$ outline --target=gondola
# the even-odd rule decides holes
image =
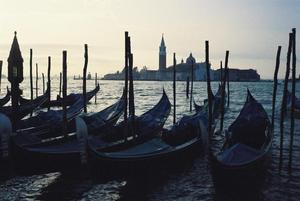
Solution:
[[[41,108],[54,107],[61,107],[63,102],[63,98],[62,98],[58,96],[56,100],[47,101],[41,105]],[[74,104],[81,96],[82,98],[82,94],[78,94],[72,93],[66,96],[65,102],[66,106],[70,106]],[[95,88],[96,89],[90,90],[92,91],[87,92],[87,101],[89,101],[97,93],[100,89],[99,83]],[[24,104],[30,101],[31,100],[21,97],[20,99],[20,103],[23,104]]]
[[[19,106],[18,110],[18,114],[13,114],[12,106],[8,106],[0,107],[0,113],[2,113],[9,117],[12,121],[12,119],[16,120],[20,120],[32,112],[37,108],[41,106],[45,101],[47,101],[49,90],[47,90],[46,93],[27,103]]]
[[[9,138],[12,134],[12,127],[11,122],[8,117],[1,113],[0,114],[0,179],[4,179],[9,177],[11,172],[10,173],[11,167],[11,162],[9,154]]]
[[[193,156],[198,155],[199,148],[206,144],[208,135],[207,132],[207,116],[201,112],[190,116],[185,116],[170,129],[164,129],[161,136],[157,136],[144,142],[121,149],[110,150],[104,150],[100,148],[90,140],[88,142],[88,151],[94,172],[102,174],[106,174],[110,175],[115,174],[128,175],[130,172],[135,174],[139,172],[143,172],[149,168],[159,168],[172,165],[170,164],[182,163]]]
[[[33,130],[39,130],[39,128],[44,127],[48,127],[52,126],[55,127],[58,125],[62,124],[63,118],[63,110],[61,109],[62,110],[57,110],[41,111],[37,112],[35,116],[27,118],[27,119],[20,120],[18,123],[18,128],[19,132],[21,132],[25,129],[32,128],[36,128]],[[78,96],[76,102],[68,108],[67,108],[66,112],[67,116],[67,120],[68,122],[75,118],[76,116],[80,114],[84,106],[82,97]]]
[[[28,141],[35,142],[34,136],[30,138],[26,135],[17,135],[12,139],[13,145],[13,154],[15,158],[17,164],[14,166],[19,167],[17,171],[22,174],[32,174],[44,172],[61,171],[65,171],[74,170],[80,167],[82,157],[81,156],[83,151],[81,146],[82,138],[77,139],[75,135],[72,135],[66,138],[58,138],[54,140],[41,142],[29,145],[24,145],[23,142],[27,143]],[[165,108],[161,107],[161,104],[157,104],[152,110],[152,114],[147,113],[148,119],[147,121],[151,125],[153,121],[158,121],[157,118],[162,118],[164,119],[159,121],[160,123],[165,121],[170,111],[170,106]],[[109,142],[102,140],[102,135],[93,136],[89,136],[94,143],[99,145],[97,146],[110,147],[117,146],[116,143],[122,143],[124,142]],[[159,115],[157,117],[154,111],[159,113],[157,114],[161,114],[163,108],[165,115]],[[163,98],[164,104],[168,99]],[[115,115],[107,115],[108,118]],[[113,126],[110,130],[114,130]],[[151,128],[149,124],[149,128]]]
[[[254,99],[249,90],[247,92],[247,98],[241,111],[236,120],[229,126],[228,131],[225,132],[225,141],[221,150],[217,153],[211,153],[213,176],[218,186],[219,185],[226,186],[230,188],[235,184],[240,187],[258,178],[265,168],[267,158],[271,148],[273,136],[273,134],[267,114],[262,105]],[[227,185],[230,180],[230,186]]]
[[[159,102],[154,107],[138,117],[135,117],[134,122],[132,122],[132,116],[128,121],[129,131],[131,126],[134,126],[134,133],[129,132],[125,134],[126,126],[123,121],[117,125],[109,132],[102,136],[102,140],[103,139],[108,142],[117,142],[115,141],[123,140],[125,135],[127,135],[126,137],[130,139],[135,139],[133,140],[127,140],[127,143],[121,144],[120,148],[126,146],[131,146],[131,142],[140,143],[155,136],[159,134],[163,127],[165,122],[169,115],[171,108],[171,104],[164,90],[163,89],[163,94]],[[112,149],[118,149],[115,145]]]
[[[23,120],[19,122],[19,128],[18,133],[33,135],[37,136],[42,139],[52,138],[62,136],[63,120],[63,110],[50,110],[50,111],[38,113],[36,116]],[[89,133],[95,133],[99,130],[102,131],[106,128],[113,126],[117,121],[124,110],[125,105],[124,102],[124,92],[119,101],[103,110],[99,112],[87,114],[82,114],[81,117],[87,122],[89,129]],[[83,105],[83,100],[80,96],[76,103],[67,109],[67,122],[68,120],[67,128],[69,133],[75,132],[75,117],[82,111]]]
[[[208,135],[207,131],[208,125],[208,120],[207,111],[208,105],[206,102],[200,111],[193,115],[188,115],[183,117],[170,129],[163,129],[162,134],[137,145],[127,147],[120,149],[109,149],[105,150],[99,147],[91,141],[88,141],[88,152],[92,162],[92,165],[97,173],[102,172],[105,174],[123,173],[128,174],[128,172],[134,172],[134,174],[140,171],[144,171],[150,168],[172,167],[172,165],[178,166],[178,162],[183,164],[186,159],[189,160],[194,156],[199,154],[199,149],[205,149],[208,141]]]
[[[221,105],[221,89],[222,91],[221,85],[219,85],[218,90],[214,96],[210,88],[210,90],[212,95],[212,105],[213,119],[219,118],[218,117],[220,113]],[[206,98],[203,105],[198,105],[194,100],[194,107],[196,112],[199,113],[200,111],[204,111],[208,116],[208,101]],[[226,105],[226,100],[224,100],[225,102]],[[225,95],[226,97],[226,94]]]
[[[4,97],[0,99],[0,107],[4,106],[5,104],[9,102],[11,94],[11,93],[7,87],[7,93]]]

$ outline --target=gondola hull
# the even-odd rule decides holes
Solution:
[[[42,108],[55,107],[62,107],[63,103],[63,99],[59,97],[58,96],[57,100],[53,100],[44,102],[40,107]],[[82,97],[82,94],[71,94],[67,96],[65,100],[65,104],[66,106],[70,106],[74,104],[78,99]],[[87,101],[89,101],[94,96],[100,89],[99,84],[96,88],[88,92],[87,93]],[[20,103],[23,104],[27,103],[31,100],[21,97],[20,98]]]
[[[17,164],[18,168],[17,169],[19,174],[25,174],[29,175],[39,173],[46,173],[56,171],[70,171],[82,168],[81,163],[82,155],[84,152],[80,146],[83,141],[82,139],[78,140],[78,135],[70,135],[67,139],[61,138],[51,139],[50,141],[44,142],[40,141],[40,139],[36,139],[34,134],[32,138],[28,137],[26,134],[14,136],[12,140],[13,148],[13,155]],[[102,140],[102,136],[100,134],[97,136],[89,136],[94,142],[99,147],[105,147],[109,149],[111,147],[115,147],[123,143],[123,141],[113,142],[107,142]],[[112,124],[116,122],[117,118],[121,116],[119,114],[120,110],[117,114],[103,115],[109,119],[104,119],[106,129],[114,129],[107,127],[106,123]],[[164,113],[162,121],[158,121],[163,125],[165,120],[169,113],[169,107],[166,107],[164,111],[158,114]],[[163,103],[166,102],[169,104],[169,99],[164,99]],[[124,105],[123,99],[117,103]],[[159,104],[154,107],[154,109],[159,109]],[[88,137],[86,130],[85,136]],[[120,106],[118,105],[117,109],[120,109]],[[122,111],[123,111],[124,107],[121,107]],[[84,122],[80,117],[80,119]]]
[[[212,172],[214,177],[214,181],[218,183],[219,184],[227,185],[230,180],[230,184],[243,185],[248,184],[250,181],[255,180],[259,177],[261,177],[264,173],[264,169],[265,171],[269,161],[270,160],[266,160],[272,156],[268,153],[267,153],[261,157],[253,162],[246,165],[234,166],[228,166],[223,164],[219,162],[213,154],[210,155],[211,161]]]
[[[222,197],[236,197],[231,200],[252,200],[257,200],[251,196],[257,196],[258,189],[263,185],[264,179],[269,161],[273,137],[273,131],[267,114],[261,104],[256,101],[248,90],[247,99],[237,119],[233,122],[225,133],[225,140],[222,149],[217,153],[210,152],[211,171],[215,187],[217,194],[226,194]]]
[[[47,153],[39,152],[35,150],[22,147],[14,144],[13,148],[14,164],[15,169],[17,174],[24,175],[30,175],[46,173],[58,171],[64,172],[65,171],[80,169],[81,168],[80,163],[80,156],[79,152],[73,152]]]
[[[207,133],[207,128],[201,118],[207,119],[205,116],[198,116],[196,115],[182,121],[183,124],[179,124],[173,131],[169,130],[164,131],[165,135],[153,138],[143,143],[122,149],[124,150],[115,150],[110,152],[106,151],[101,151],[91,144],[88,144],[88,151],[89,157],[92,163],[93,172],[97,174],[112,175],[120,174],[120,176],[128,175],[129,171],[136,175],[137,171],[142,173],[149,170],[157,169],[165,169],[177,167],[179,164],[184,165],[184,164],[200,154],[205,149],[208,136]]]
[[[211,171],[213,182],[217,197],[219,197],[223,200],[227,201],[232,200],[243,200],[247,201],[258,200],[261,189],[264,184],[267,173],[267,169],[271,158],[271,154],[266,154],[265,156],[254,162],[248,165],[236,167],[235,168],[226,166],[220,163],[212,156],[210,162]]]
[[[41,106],[47,99],[49,91],[48,89],[46,92],[46,93],[41,96],[38,97],[32,101],[30,101],[27,103],[23,105],[19,106],[17,115],[16,113],[15,115],[13,112],[12,106],[10,106],[0,107],[0,113],[2,113],[9,117],[12,120],[20,120],[32,112],[37,108]]]
[[[195,141],[187,146],[181,149],[171,151],[167,153],[137,158],[128,159],[116,158],[112,159],[112,158],[100,156],[92,149],[88,149],[88,153],[89,159],[92,169],[92,174],[103,177],[108,176],[131,176],[135,174],[142,174],[147,171],[152,170],[166,169],[178,168],[178,164],[183,166],[187,163],[190,163],[195,157],[200,155],[202,151],[201,140],[195,138]]]

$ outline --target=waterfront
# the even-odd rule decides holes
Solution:
[[[59,173],[54,173],[24,177],[17,176],[6,181],[0,181],[0,200],[208,200],[235,200],[229,195],[216,193],[214,187],[210,171],[210,167],[205,154],[200,154],[192,163],[179,167],[175,166],[168,170],[163,170],[156,172],[148,172],[144,173],[143,177],[135,178],[106,180],[104,182],[101,178],[85,179],[80,179],[74,176],[70,177],[65,177]],[[283,164],[282,171],[279,173],[279,113],[278,113],[283,89],[283,85],[279,85],[278,88],[275,135],[272,152],[272,159],[267,171],[265,180],[259,192],[250,196],[246,196],[239,200],[259,201],[300,200],[300,194],[300,121],[296,119],[293,166],[291,173],[287,172],[288,157],[289,129],[286,129],[285,135]],[[262,104],[270,116],[271,112],[271,106],[273,82],[235,82],[230,84],[230,107],[225,115],[225,129],[235,119],[244,103],[246,96],[246,89],[249,88],[257,100]],[[162,93],[164,87],[170,99],[172,99],[172,82],[137,81],[135,84],[136,114],[139,115],[152,107],[159,99]],[[100,81],[100,91],[97,96],[97,104],[94,104],[94,98],[88,106],[88,112],[98,111],[113,103],[120,97],[123,86],[123,81]],[[184,114],[189,114],[189,100],[186,99],[185,92],[185,82],[177,82],[177,120]],[[200,104],[205,99],[207,95],[205,82],[194,82],[194,99]],[[82,81],[69,78],[68,83],[68,93],[81,91]],[[59,80],[53,77],[52,84],[52,98],[57,97]],[[24,96],[29,98],[29,80],[25,78],[21,87],[24,91]],[[5,88],[7,81],[3,79],[2,84],[1,98],[5,93]],[[90,80],[87,83],[87,90],[91,90],[94,86],[94,81]],[[165,126],[170,126],[172,122],[172,110],[170,116]],[[218,82],[213,82],[212,86],[214,93],[218,86]],[[296,94],[300,98],[300,87],[298,82]],[[286,128],[289,128],[289,124],[285,124]],[[39,86],[43,86],[40,81]],[[218,138],[220,143],[222,138]]]

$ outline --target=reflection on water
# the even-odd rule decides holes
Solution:
[[[292,170],[288,172],[288,159],[289,129],[286,129],[284,136],[284,148],[281,172],[279,168],[279,106],[283,87],[281,84],[278,89],[275,134],[270,163],[259,186],[250,186],[246,192],[239,191],[232,186],[232,190],[227,192],[222,189],[215,190],[207,155],[201,154],[188,164],[175,164],[168,169],[140,172],[129,178],[108,179],[96,178],[84,178],[73,175],[63,175],[56,173],[26,177],[15,177],[6,181],[0,181],[0,200],[219,200],[270,200],[274,201],[285,200],[300,200],[300,194],[300,126],[300,121],[296,119],[293,160]],[[257,83],[231,83],[231,97],[230,107],[225,115],[225,128],[235,119],[243,105],[246,95],[246,88],[249,88],[258,101],[262,103],[269,115],[271,114],[272,82],[261,82]],[[170,99],[172,99],[172,82],[153,82],[139,81],[135,83],[136,112],[137,116],[151,108],[159,99],[164,87]],[[87,111],[96,112],[115,102],[120,97],[124,82],[118,81],[100,81],[101,88],[96,105],[92,99]],[[189,114],[189,102],[185,95],[185,82],[177,82],[177,120],[184,114]],[[206,82],[196,82],[194,86],[194,99],[200,104],[206,97]],[[68,83],[68,93],[81,91],[81,82],[70,79]],[[52,82],[52,98],[57,97],[59,81],[56,77]],[[29,98],[29,81],[25,79],[22,87],[24,96]],[[215,136],[214,141],[216,145],[222,144],[222,136]],[[94,87],[94,81],[87,81],[88,91]],[[6,81],[3,80],[1,98],[5,92]],[[172,111],[166,125],[170,126],[172,122]],[[217,89],[218,83],[212,82],[213,92]],[[300,85],[296,94],[300,97]],[[286,122],[285,127],[289,128],[290,122]],[[228,180],[228,190],[231,186]]]

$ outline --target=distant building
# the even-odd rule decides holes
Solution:
[[[140,80],[159,80],[159,75],[160,75],[159,71],[155,70],[147,70],[145,66],[143,69],[144,70],[141,70],[139,74],[140,76],[139,75]]]
[[[124,74],[124,67],[122,71],[123,72],[116,71],[118,72],[104,75],[105,76],[101,79],[108,80],[124,80],[125,75]],[[134,67],[133,70],[133,79],[138,80],[140,79],[140,72],[138,72],[138,68],[136,67]]]
[[[139,72],[136,66],[133,70],[133,78],[137,80],[160,80],[164,81],[173,80],[173,65],[167,67],[166,58],[167,54],[166,49],[166,45],[164,40],[164,36],[163,34],[159,48],[159,65],[158,70],[149,70],[144,66]],[[191,52],[185,61],[182,59],[181,63],[177,64],[175,68],[176,68],[176,79],[180,81],[185,81],[189,77],[191,81],[192,69],[192,65],[194,70],[194,81],[206,81],[206,62],[197,62],[193,56]],[[247,70],[233,69],[229,70],[230,81],[259,81],[260,77],[256,70],[251,69]],[[103,79],[112,80],[123,80],[125,76],[124,75],[124,67],[122,72],[118,72],[113,74],[106,74]],[[210,67],[210,74],[211,80],[220,80],[220,70],[212,70]]]
[[[193,65],[194,73],[194,80],[197,81],[202,81],[206,80],[206,63],[204,62],[197,63],[195,58],[191,55],[193,54],[191,52],[188,58],[187,58],[185,64],[183,60],[182,59],[181,63],[176,65],[176,79],[180,81],[186,80],[188,76],[189,77],[191,78],[192,72],[192,67]],[[172,80],[173,78],[173,66],[169,66],[164,72],[159,72],[164,74],[160,76],[161,78],[161,80]],[[213,75],[213,71],[211,69],[210,73],[212,77]]]
[[[163,71],[166,70],[166,56],[167,56],[165,43],[164,40],[164,36],[162,35],[161,43],[159,49],[159,71]]]
[[[91,80],[92,78],[91,73],[89,71],[87,78],[87,80]]]
[[[256,70],[252,69],[235,69],[229,68],[229,80],[232,81],[260,81],[260,76],[257,72]],[[221,70],[219,69],[215,71],[214,76],[214,80],[220,80],[221,74]],[[224,74],[224,70],[223,69],[222,74]]]

